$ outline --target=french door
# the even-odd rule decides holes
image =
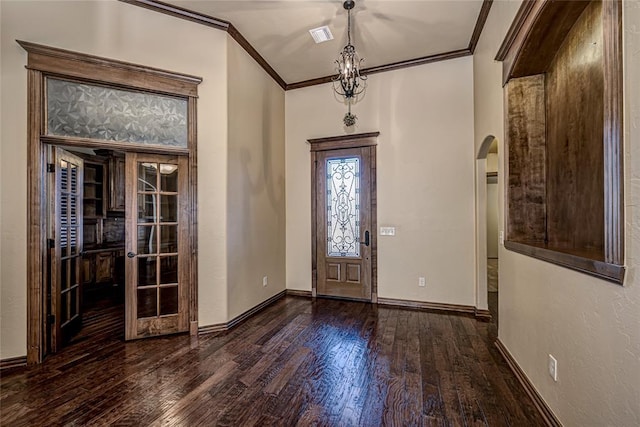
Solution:
[[[315,245],[317,276],[316,288],[318,296],[327,296],[366,300],[372,300],[372,248],[371,175],[371,151],[375,147],[360,147],[359,148],[337,149],[316,152],[315,201],[316,209],[315,222],[316,238]]]
[[[81,307],[82,283],[80,275],[82,259],[83,237],[82,229],[83,217],[83,168],[84,164],[82,159],[60,148],[50,146],[48,164],[47,168],[49,180],[48,228],[47,233],[48,237],[49,285],[47,294],[49,311],[45,321],[49,324],[49,348],[55,353],[80,330],[82,318]]]
[[[189,331],[189,227],[188,158],[184,156],[151,155],[136,153],[126,153],[126,284],[125,337],[128,340],[150,336]]]

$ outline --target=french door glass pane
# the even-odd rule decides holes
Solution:
[[[158,166],[154,163],[139,163],[138,168],[138,191],[154,192],[158,191],[157,186],[157,172]]]
[[[137,317],[140,318],[153,317],[157,316],[157,288],[147,288],[143,289],[138,289],[137,300]]]
[[[178,250],[178,240],[177,238],[178,234],[176,225],[161,225],[160,228],[160,252],[165,253],[176,253]]]
[[[137,246],[138,250],[138,254],[153,254],[157,253],[157,240],[156,225],[144,225],[142,226],[138,226],[138,244]]]
[[[177,284],[178,280],[178,255],[174,256],[165,256],[160,258],[161,281],[159,282],[162,284]]]
[[[152,256],[150,257],[138,257],[138,286],[157,286],[157,257]]]
[[[177,214],[178,210],[177,199],[178,199],[177,195],[161,195],[161,222],[177,222]]]
[[[161,191],[166,192],[177,192],[178,180],[178,174],[177,165],[173,164],[160,164],[161,182]]]
[[[326,164],[327,204],[327,240],[328,244],[327,253],[329,257],[360,257],[360,209],[359,202],[360,180],[360,160],[357,156],[349,158],[341,158],[327,159]]]
[[[169,287],[164,287],[160,288],[160,315],[164,315],[175,314],[178,312],[178,286],[173,286]]]

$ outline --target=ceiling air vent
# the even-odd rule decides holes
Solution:
[[[322,26],[324,27],[321,27],[309,30],[309,31],[315,42],[316,43],[320,43],[334,39],[333,38],[333,36],[330,30],[327,26]]]

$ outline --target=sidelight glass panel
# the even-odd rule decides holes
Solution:
[[[157,316],[157,288],[149,288],[147,289],[138,289],[137,302],[137,318],[153,317]]]
[[[358,157],[349,158],[327,159],[326,163],[327,195],[326,203],[327,207],[327,254],[331,257],[360,257],[360,211],[359,200],[360,180],[359,165],[360,161]]]
[[[138,257],[138,287],[146,286],[157,285],[157,259],[154,255],[150,257]]]
[[[160,315],[165,315],[176,314],[178,311],[178,286],[173,286],[169,287],[164,287],[160,288]]]
[[[160,146],[187,147],[188,130],[187,121],[188,102],[186,98],[181,98],[113,88],[91,84],[87,84],[51,78],[47,78],[47,134],[51,135],[77,137]]]

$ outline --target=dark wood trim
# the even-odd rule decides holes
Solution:
[[[179,18],[187,20],[214,28],[225,31],[246,51],[283,90],[286,89],[286,83],[270,65],[234,26],[230,22],[204,14],[196,12],[177,6],[154,0],[119,0],[119,1],[148,9],[153,11],[162,13]]]
[[[316,151],[311,150],[310,155],[311,165],[310,163],[311,175],[310,187],[311,203],[311,245],[312,289],[312,297],[317,297],[317,282],[318,278],[317,259],[317,199],[316,194],[317,188],[317,171],[318,163]]]
[[[275,70],[271,66],[245,38],[235,27],[231,24],[227,30],[230,36],[259,64],[267,74],[269,74],[276,83],[284,90],[286,90],[287,84]]]
[[[474,53],[479,39],[489,14],[493,1],[494,0],[484,0],[473,32],[471,38],[468,48],[472,55]]]
[[[358,148],[377,145],[377,141],[375,138],[379,137],[380,132],[368,132],[370,133],[365,133],[349,135],[341,135],[337,136],[311,139],[306,140],[311,145],[310,149],[312,152],[319,151],[323,151],[337,149],[354,148]]]
[[[199,327],[198,332],[199,335],[227,331],[237,326],[252,316],[284,297],[288,294],[288,290],[283,290],[257,305],[239,315],[227,322]]]
[[[481,309],[475,308],[475,310],[474,314],[476,319],[482,321],[487,322],[491,321],[492,317],[491,312],[487,309]]]
[[[366,68],[361,71],[363,75],[368,75],[401,69],[430,63],[443,61],[472,55],[472,52],[467,48],[457,50],[421,57],[373,67]],[[286,90],[291,90],[313,86],[331,82],[334,76],[332,75],[293,83],[286,85]]]
[[[91,55],[87,55],[58,48],[17,40],[18,44],[28,52],[27,68],[37,70],[46,73],[79,78],[91,82],[96,82],[96,76],[101,76],[98,82],[114,84],[120,87],[137,89],[159,93],[193,97],[197,96],[197,85],[202,82],[202,78],[190,75],[137,65],[126,62]]]
[[[604,205],[605,215],[605,262],[620,265],[624,263],[624,205],[623,198],[624,194],[623,149],[623,91],[624,83],[623,78],[622,37],[622,3],[618,1],[603,1],[603,30],[604,94],[604,191],[605,201]]]
[[[286,291],[286,295],[288,296],[305,297],[311,298],[312,296],[312,291],[300,290],[287,289]]]
[[[45,292],[42,272],[46,262],[45,246],[44,241],[46,237],[45,205],[46,195],[45,181],[43,176],[44,154],[39,138],[44,126],[42,118],[43,82],[42,73],[35,70],[28,70],[28,133],[27,170],[28,203],[27,218],[28,223],[27,234],[27,363],[32,364],[40,363],[44,357],[46,336],[48,329],[45,321],[44,304]]]
[[[227,324],[228,330],[236,326],[250,317],[277,301],[286,296],[286,290],[283,290],[278,293],[243,313],[230,320]]]
[[[516,28],[516,32],[502,60],[503,64],[503,84],[507,83],[509,79],[540,74],[546,72],[557,51],[576,21],[590,2],[584,1],[565,1],[539,0],[530,5],[523,3],[521,8],[528,8],[528,13],[522,17],[520,26]]]
[[[190,204],[189,208],[190,224],[190,230],[189,230],[191,241],[190,272],[189,311],[190,335],[198,335],[198,222],[197,175],[197,102],[195,98],[190,98],[188,106],[188,117],[190,117],[188,131],[189,135],[188,139],[189,143],[189,190]]]
[[[504,244],[505,248],[512,251],[571,269],[621,285],[623,284],[625,269],[624,265],[619,265],[559,251],[552,249],[525,243],[506,240]]]
[[[531,398],[536,408],[549,427],[561,427],[562,423],[558,419],[531,382],[508,350],[498,337],[495,343],[495,345],[509,367],[523,387],[528,396]]]
[[[371,213],[371,228],[372,232],[371,247],[371,303],[378,303],[378,274],[377,264],[378,258],[377,232],[378,228],[377,221],[377,152],[376,147],[372,145],[370,148],[369,156],[371,165],[370,172],[370,181],[371,193],[370,197]]]
[[[379,296],[377,303],[383,305],[402,307],[424,310],[428,310],[443,311],[467,315],[471,314],[478,320],[487,322],[491,320],[492,317],[490,311],[485,309],[479,309],[473,306],[454,304],[420,301],[389,298],[380,298]]]
[[[463,305],[433,302],[408,300],[391,298],[378,297],[378,305],[387,305],[391,306],[402,307],[425,310],[432,310],[443,311],[466,314],[471,314],[475,316],[476,310],[474,306]]]
[[[106,149],[127,152],[173,155],[189,155],[189,148],[183,148],[155,145],[144,145],[133,143],[129,143],[114,141],[110,141],[85,138],[66,137],[62,136],[43,135],[40,139],[43,143],[54,145],[59,145],[83,147],[95,149]]]
[[[23,367],[27,365],[27,356],[20,356],[18,357],[9,358],[0,360],[0,371],[3,371],[20,367]]]
[[[155,0],[119,0],[119,1],[169,15],[221,30],[227,31],[230,25],[227,21],[196,12],[174,5]]]
[[[519,9],[495,57],[495,60],[502,61],[506,58],[507,53],[515,41],[526,19],[530,13],[535,3],[535,0],[524,0]]]

